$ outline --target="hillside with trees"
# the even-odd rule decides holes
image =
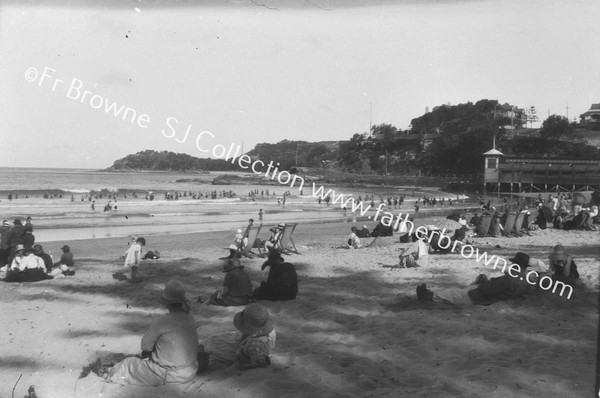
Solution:
[[[238,166],[234,165],[227,161],[219,159],[202,159],[191,156],[187,154],[164,151],[145,150],[137,153],[128,155],[121,159],[115,161],[112,166],[106,170],[111,171],[149,170],[156,171],[183,171],[198,172],[224,170],[239,170]]]
[[[297,167],[362,174],[417,176],[436,174],[478,174],[482,173],[483,153],[491,149],[494,138],[497,147],[507,155],[590,158],[600,159],[599,145],[588,145],[595,137],[587,138],[581,128],[569,123],[565,117],[553,115],[543,122],[541,129],[523,129],[528,121],[522,110],[508,104],[501,104],[497,101],[484,99],[474,103],[470,102],[453,106],[443,105],[412,120],[411,129],[403,131],[390,124],[373,125],[369,133],[355,134],[347,141],[333,141],[313,142],[284,140],[277,143],[261,143],[246,154],[265,163],[272,161],[279,164],[278,169],[295,172]],[[240,170],[237,165],[225,160],[201,159],[185,154],[147,150],[115,161],[109,170],[166,170],[181,171]]]

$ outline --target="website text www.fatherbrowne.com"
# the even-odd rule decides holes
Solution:
[[[150,126],[151,120],[149,114],[139,113],[134,109],[120,104],[85,88],[83,81],[73,77],[67,87],[66,82],[54,76],[56,70],[47,66],[41,71],[35,67],[29,67],[25,72],[25,80],[40,87],[44,86],[54,92],[59,88],[65,91],[66,98],[88,105],[94,110],[101,111],[145,129]],[[228,147],[220,144],[214,145],[211,150],[201,147],[201,141],[205,136],[216,137],[209,131],[201,131],[191,141],[199,152],[211,154],[217,158],[230,161],[245,170],[251,169],[254,174],[263,175],[268,179],[275,180],[282,185],[288,185],[292,188],[297,187],[298,192],[302,192],[305,182],[303,178],[284,170],[279,170],[280,163],[275,164],[271,161],[265,164],[262,160],[252,160],[250,156],[242,153],[241,146],[232,144]],[[508,274],[512,277],[518,277],[523,280],[518,263],[508,265],[507,261],[494,255],[489,258],[485,251],[480,255],[479,250],[468,244],[459,243],[444,235],[445,229],[440,232],[439,244],[442,249],[447,249],[452,245],[452,252],[459,250],[463,258],[472,258],[474,254],[477,262],[483,261],[486,266],[494,262],[493,269],[497,268],[499,261],[503,262],[502,271],[508,266]],[[414,233],[418,239],[433,239],[434,233],[428,233],[427,227],[421,226],[414,230],[414,226],[407,213],[403,220],[401,211],[397,216],[382,209],[386,206],[382,203],[377,207],[374,217],[366,216],[373,221],[379,221],[384,225],[410,234]],[[355,201],[351,194],[336,194],[334,190],[326,190],[322,185],[318,188],[312,183],[312,196],[349,210],[363,216],[373,208],[362,201]],[[544,276],[538,280],[539,274],[531,269],[523,279],[530,285],[538,284],[542,290],[551,290],[555,294],[560,286],[560,297],[568,290],[567,298],[571,297],[573,290],[572,286],[553,280],[548,276]],[[168,128],[160,131],[165,138],[173,138],[177,142],[183,144],[187,142],[193,127],[189,123],[184,134],[178,136],[176,130],[179,120],[174,117],[167,117],[164,122]],[[445,239],[448,243],[444,248],[441,241]]]

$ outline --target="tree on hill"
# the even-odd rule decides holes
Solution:
[[[570,133],[573,129],[566,117],[557,115],[550,115],[542,124],[542,134],[549,138],[553,138],[557,140],[562,136]]]

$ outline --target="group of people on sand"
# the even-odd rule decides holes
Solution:
[[[473,285],[460,289],[444,289],[434,292],[427,288],[426,284],[419,285],[416,289],[418,299],[423,302],[432,301],[437,303],[490,305],[505,300],[523,298],[527,295],[544,290],[539,288],[540,277],[549,276],[552,280],[572,287],[580,277],[575,261],[560,244],[553,247],[548,257],[548,266],[540,259],[536,259],[523,252],[517,252],[513,257],[508,259],[511,264],[502,276],[489,278],[484,274],[480,274],[475,280]]]
[[[270,366],[271,350],[275,347],[276,333],[276,323],[266,308],[257,303],[251,303],[233,317],[233,326],[234,330],[210,336],[204,343],[200,344],[194,317],[190,313],[190,303],[186,296],[185,286],[178,279],[170,279],[160,294],[160,299],[168,312],[155,321],[141,339],[141,351],[139,355],[129,356],[116,363],[103,363],[101,357],[89,366],[85,375],[91,371],[110,382],[126,385],[158,386],[170,383],[187,383],[204,372],[227,368],[235,364],[240,369],[249,369]]]
[[[20,218],[14,219],[12,228],[7,220],[3,220],[0,230],[0,271],[2,275],[1,280],[5,282],[32,282],[75,274],[73,255],[68,245],[64,245],[61,249],[63,253],[59,262],[54,263],[51,255],[45,252],[43,246],[35,243],[35,239],[31,217],[27,218],[24,226]]]
[[[254,300],[292,300],[296,298],[298,291],[298,283],[296,270],[294,265],[285,261],[281,254],[278,250],[271,250],[268,255],[268,259],[262,265],[261,270],[269,269],[267,280],[262,282],[256,289],[252,289],[252,283],[248,274],[244,271],[244,267],[238,258],[231,259],[226,262],[223,267],[223,271],[225,275],[222,289],[215,291],[208,299],[207,304],[226,306],[234,306],[245,305]],[[205,301],[201,296],[199,298],[200,303]]]
[[[194,318],[190,313],[190,303],[186,296],[185,287],[180,280],[170,279],[159,297],[169,312],[153,323],[141,339],[141,355],[129,356],[115,363],[103,363],[101,357],[84,370],[96,373],[107,381],[122,384],[157,386],[169,383],[185,383],[206,372],[227,368],[235,364],[241,369],[247,369],[269,366],[271,353],[276,341],[275,322],[266,308],[256,302],[256,300],[294,300],[299,290],[295,266],[285,261],[279,250],[269,250],[267,261],[261,266],[263,271],[269,266],[268,278],[252,291],[252,284],[238,257],[228,258],[223,266],[224,278],[223,288],[218,290],[206,301],[200,296],[197,301],[212,305],[229,306],[246,306],[243,310],[235,314],[233,321],[234,330],[213,335],[200,344]],[[145,243],[145,238],[138,238],[128,251],[125,262],[133,268],[138,266],[141,259],[141,250]]]

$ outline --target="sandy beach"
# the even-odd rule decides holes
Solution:
[[[0,397],[22,397],[33,384],[39,397],[329,397],[589,397],[594,391],[598,306],[598,232],[545,230],[520,238],[476,238],[474,246],[491,254],[508,257],[521,250],[544,260],[552,246],[560,242],[576,259],[582,277],[570,300],[544,291],[522,300],[498,303],[488,307],[423,304],[416,299],[415,286],[425,282],[431,290],[466,287],[482,272],[494,277],[501,273],[457,254],[431,255],[426,266],[414,269],[389,269],[396,264],[400,247],[396,237],[379,239],[374,246],[357,250],[340,249],[351,224],[342,222],[321,224],[300,223],[293,237],[300,253],[286,256],[297,268],[299,279],[299,298],[286,302],[261,301],[277,319],[277,341],[270,368],[243,371],[232,369],[199,376],[191,383],[158,387],[121,386],[106,383],[93,374],[78,380],[82,367],[105,353],[138,354],[141,336],[155,318],[166,312],[157,297],[169,277],[184,281],[201,342],[213,333],[233,330],[232,317],[240,308],[207,306],[196,301],[198,296],[206,297],[222,284],[221,257],[233,235],[229,232],[152,236],[145,249],[160,249],[162,259],[145,262],[140,271],[143,282],[135,284],[114,280],[112,274],[122,268],[120,257],[127,246],[124,238],[45,242],[43,247],[56,251],[65,243],[70,243],[78,266],[75,276],[28,284],[0,284],[4,339],[0,378]],[[263,258],[242,260],[255,286],[267,277],[260,269]],[[441,219],[422,219],[423,224]]]

